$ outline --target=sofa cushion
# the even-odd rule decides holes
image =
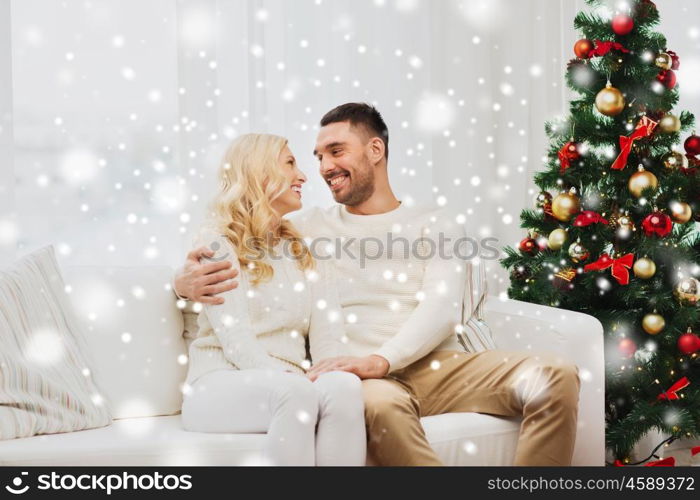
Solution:
[[[88,346],[96,364],[95,377],[113,408],[114,418],[126,418],[176,414],[181,410],[182,388],[187,368],[187,352],[182,335],[182,315],[176,304],[176,299],[169,286],[174,269],[167,266],[129,266],[123,267],[65,266],[66,281],[70,291],[69,296],[80,318],[86,325]]]
[[[504,417],[475,413],[449,413],[445,414],[425,417],[420,419],[429,442],[445,465],[464,466],[491,466],[512,465],[514,458],[522,419],[518,417]]]
[[[30,253],[8,268],[0,272],[0,439],[12,439],[48,433],[66,432],[108,425],[111,420],[110,409],[92,378],[94,366],[90,361],[82,324],[77,319],[68,300],[52,245]]]
[[[0,442],[0,466],[133,466],[208,465],[244,465],[261,463],[265,434],[224,434],[189,432],[182,429],[180,415],[175,416],[136,418],[115,420],[111,426],[103,428],[71,433],[41,436],[5,442]]]

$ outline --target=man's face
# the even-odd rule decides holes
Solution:
[[[369,162],[368,149],[369,136],[361,127],[352,127],[350,122],[339,122],[330,124],[321,128],[318,135],[314,155],[320,160],[320,173],[330,188],[336,202],[351,206],[355,206],[367,200],[374,193],[374,166]]]

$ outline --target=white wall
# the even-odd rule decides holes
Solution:
[[[525,233],[519,226],[520,209],[532,206],[534,175],[547,148],[543,122],[565,111],[570,97],[564,83],[564,71],[577,38],[572,21],[583,0],[220,0],[82,1],[14,0],[12,6],[13,100],[3,91],[0,106],[15,103],[15,182],[8,182],[7,165],[0,175],[0,183],[17,191],[18,254],[47,243],[56,243],[63,260],[88,263],[181,263],[190,232],[201,217],[212,188],[221,152],[233,136],[252,130],[285,134],[309,178],[304,197],[306,204],[330,205],[332,198],[316,174],[317,164],[311,156],[318,121],[325,111],[342,102],[364,100],[378,105],[390,127],[390,167],[392,182],[399,197],[423,203],[444,196],[447,205],[467,216],[468,231],[475,236],[496,236],[502,245],[516,243]],[[680,109],[700,110],[700,4],[692,0],[657,0],[670,47],[681,55],[679,78],[682,96]],[[488,264],[493,292],[506,289],[507,277],[496,261]],[[0,32],[0,75],[8,75],[6,32]],[[10,144],[0,136],[3,160]]]

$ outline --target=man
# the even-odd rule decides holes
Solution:
[[[464,286],[471,283],[471,263],[462,256],[465,228],[441,209],[405,206],[392,192],[388,176],[388,130],[378,110],[366,104],[348,103],[331,110],[322,119],[314,153],[320,163],[320,172],[339,204],[328,209],[311,209],[292,219],[303,235],[310,238],[315,251],[330,246],[343,321],[342,355],[316,360],[306,375],[313,380],[325,371],[342,370],[354,373],[362,379],[369,452],[379,465],[442,465],[429,444],[419,420],[423,416],[454,412],[478,412],[523,418],[514,465],[570,465],[576,433],[579,380],[577,367],[550,355],[491,350],[471,354],[460,348],[454,330],[462,321],[463,301],[471,299]],[[200,302],[217,302],[216,294],[235,287],[235,282],[221,282],[236,276],[223,263],[199,265],[199,257],[208,253],[205,247],[190,252],[187,263],[175,278],[175,293]]]

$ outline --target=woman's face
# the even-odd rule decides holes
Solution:
[[[272,207],[278,214],[281,217],[288,213],[298,210],[302,207],[301,196],[302,185],[306,182],[306,177],[302,171],[298,168],[296,161],[289,147],[285,146],[278,158],[278,165],[284,175],[288,181],[288,187],[283,194],[272,202]]]

